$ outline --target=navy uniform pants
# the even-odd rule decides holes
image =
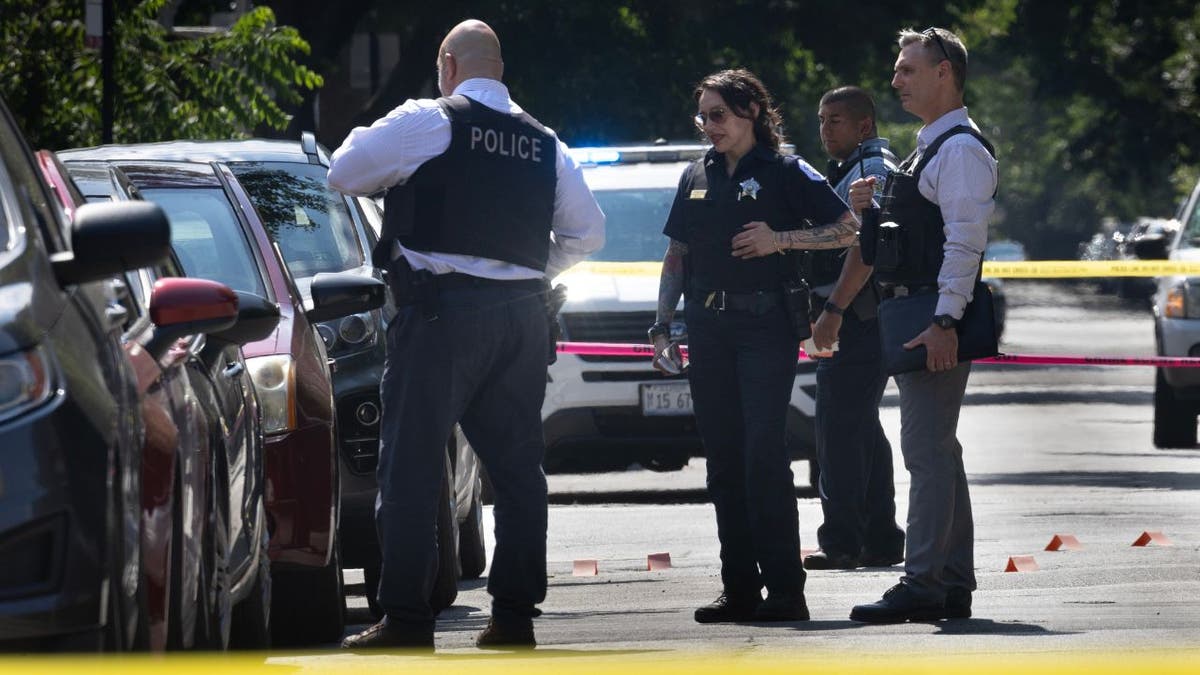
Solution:
[[[803,593],[805,574],[800,561],[797,502],[786,442],[786,419],[795,375],[798,344],[781,302],[760,313],[707,310],[700,301],[689,300],[684,307],[688,331],[691,387],[697,424],[707,457],[707,487],[716,511],[724,592],[741,596],[760,592],[764,585],[771,595],[794,596]]]
[[[429,321],[419,306],[403,307],[388,328],[387,360],[381,385],[382,412],[376,524],[383,556],[377,601],[392,620],[426,624],[434,620],[429,601],[437,571],[437,512],[447,441],[457,421],[488,472],[494,488],[495,549],[488,581],[494,616],[533,617],[546,592],[547,483],[541,466],[544,453],[541,410],[546,384],[547,323],[538,281],[441,291],[437,299],[437,319]]]
[[[897,526],[893,474],[892,449],[879,421],[879,404],[887,381],[882,362],[877,319],[860,321],[852,309],[845,313],[839,335],[839,349],[832,357],[819,359],[817,369],[816,431],[818,465],[820,469],[819,490],[824,521],[817,533],[819,546],[828,553],[860,557],[902,558],[905,533]]]

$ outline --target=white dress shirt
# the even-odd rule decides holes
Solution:
[[[921,173],[918,189],[924,197],[939,206],[945,225],[944,260],[938,276],[939,299],[935,313],[961,318],[967,304],[971,299],[983,252],[986,246],[989,220],[994,211],[994,196],[998,182],[997,162],[977,139],[968,134],[958,134],[946,140]],[[966,125],[978,130],[978,126],[969,118],[966,106],[947,113],[918,131],[918,151],[922,153],[939,136],[955,126]]]
[[[446,152],[451,142],[450,119],[434,99],[410,99],[368,127],[356,127],[332,156],[327,179],[333,188],[352,195],[369,195],[406,181],[427,161]],[[493,259],[449,253],[413,251],[396,244],[396,255],[403,255],[414,269],[426,269],[436,274],[458,272],[491,279],[552,278],[603,246],[605,217],[584,181],[580,167],[570,156],[564,143],[556,138],[556,188],[550,247],[546,271],[538,270]],[[500,112],[518,115],[524,111],[510,98],[508,88],[498,80],[476,78],[463,81],[454,91]]]

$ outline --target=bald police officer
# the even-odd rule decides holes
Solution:
[[[604,217],[562,141],[513,102],[504,83],[499,40],[486,24],[470,19],[450,30],[437,57],[438,83],[444,98],[407,101],[368,128],[356,128],[333,155],[328,179],[337,190],[362,195],[388,188],[382,237],[373,257],[377,266],[387,266],[399,313],[388,328],[388,354],[381,389],[383,407],[376,521],[383,559],[377,600],[386,618],[343,643],[344,648],[433,647],[434,616],[428,601],[437,569],[436,512],[444,468],[445,441],[458,421],[486,468],[495,488],[495,551],[487,588],[493,597],[491,620],[477,640],[478,647],[535,646],[532,620],[546,592],[547,487],[541,467],[544,445],[540,412],[545,392],[548,338],[543,279],[552,278],[603,245]]]

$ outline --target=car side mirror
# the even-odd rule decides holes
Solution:
[[[1168,240],[1165,236],[1159,235],[1153,235],[1136,238],[1133,242],[1133,252],[1136,257],[1143,260],[1164,260],[1168,258]]]
[[[193,278],[164,278],[156,282],[150,298],[149,315],[155,327],[152,336],[144,346],[146,350],[156,361],[162,358],[178,339],[190,335],[216,332],[230,328],[236,323],[238,316],[238,295],[227,286],[215,281]]]
[[[320,322],[369,311],[382,307],[386,298],[386,284],[373,277],[341,272],[343,273],[318,273],[313,279],[310,289],[313,306],[306,312],[312,322]]]
[[[277,328],[280,318],[279,306],[256,294],[242,291],[234,291],[237,297],[237,318],[233,326],[225,329],[207,333],[211,339],[232,344],[243,345],[262,340],[271,335]]]
[[[149,202],[133,201],[131,202],[84,204],[76,210],[71,228],[71,250],[54,254],[51,261],[56,277],[62,285],[68,285],[100,280],[119,273],[158,264],[167,258],[170,250],[170,223],[160,207]]]

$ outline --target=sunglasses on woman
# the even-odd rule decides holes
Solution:
[[[710,121],[714,124],[721,125],[725,122],[730,113],[728,109],[723,107],[716,107],[706,113],[702,112],[695,115],[693,119],[697,127],[701,129]]]

